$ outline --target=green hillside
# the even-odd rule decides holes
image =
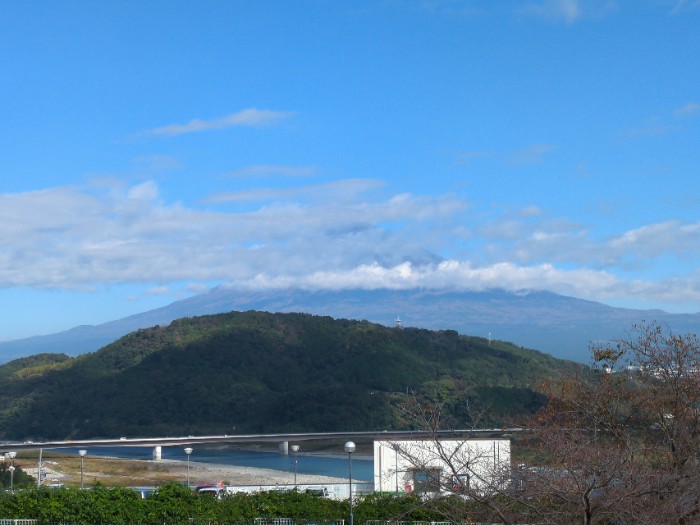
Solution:
[[[441,399],[452,416],[455,427],[469,426],[467,407],[488,406],[492,424],[499,424],[512,415],[533,410],[543,402],[536,390],[543,379],[578,365],[506,343],[464,336],[452,331],[389,328],[363,321],[340,320],[303,314],[272,314],[260,312],[235,312],[177,320],[169,326],[138,330],[95,352],[75,358],[48,354],[13,361],[0,368],[0,439],[72,439],[102,437],[262,432],[389,429],[409,426],[393,406],[411,393]]]

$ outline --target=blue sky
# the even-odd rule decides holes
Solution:
[[[103,1],[7,1],[0,3],[2,61],[0,151],[0,309],[0,339],[11,339],[107,321],[154,308],[221,284],[247,288],[354,288],[541,289],[618,306],[700,312],[700,0],[495,0]]]

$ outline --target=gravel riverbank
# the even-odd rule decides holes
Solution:
[[[190,477],[192,485],[220,481],[235,485],[261,485],[290,484],[294,483],[294,473],[269,469],[190,462]],[[347,479],[316,475],[302,474],[297,474],[297,483],[301,484],[320,483],[347,483]],[[187,462],[172,460],[161,460],[160,463],[168,466],[169,470],[178,472],[187,476]]]
[[[176,460],[149,460],[102,458],[89,458],[84,461],[83,479],[86,486],[90,486],[97,482],[110,486],[131,486],[156,485],[166,482],[187,480],[188,466],[186,461]],[[243,466],[237,466],[189,461],[189,477],[191,486],[220,482],[230,485],[246,486],[255,485],[282,485],[294,483],[294,472]],[[46,483],[59,483],[68,486],[79,486],[81,477],[79,458],[64,457],[43,463]],[[343,478],[297,473],[297,484],[328,484],[347,483],[347,478]],[[34,462],[22,466],[23,470],[32,476],[37,477],[37,469]]]

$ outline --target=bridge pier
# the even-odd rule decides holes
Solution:
[[[285,455],[285,456],[289,454],[289,448],[288,441],[284,441],[279,443],[279,452],[281,455]]]
[[[155,446],[153,450],[152,457],[154,461],[160,461],[162,458],[162,447],[160,446]]]

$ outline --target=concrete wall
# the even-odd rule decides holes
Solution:
[[[464,493],[465,489],[472,490],[487,490],[490,485],[506,482],[510,472],[510,441],[506,439],[486,439],[454,440],[397,441],[391,440],[374,442],[374,490],[378,492],[409,493],[415,491],[423,493],[447,493],[451,492]]]

